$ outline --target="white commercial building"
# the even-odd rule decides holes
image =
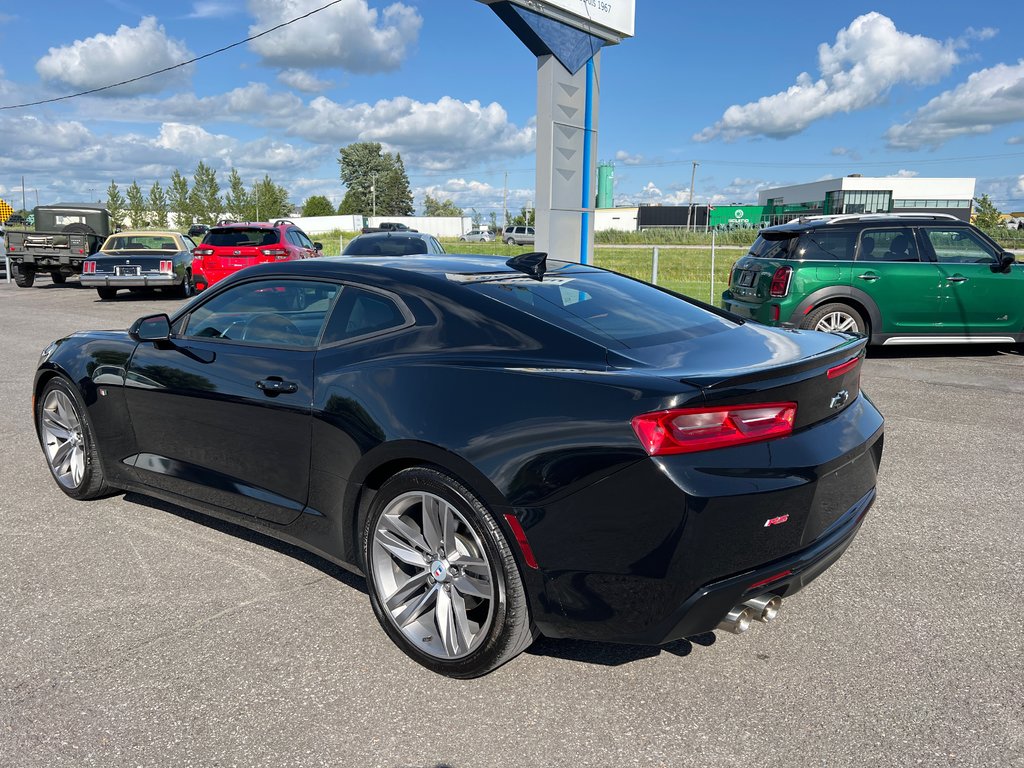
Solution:
[[[789,219],[801,215],[902,212],[951,214],[966,221],[970,220],[976,180],[972,178],[869,177],[856,174],[840,178],[762,190],[758,194],[758,203],[765,207],[764,219],[774,222]]]

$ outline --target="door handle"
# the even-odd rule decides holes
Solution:
[[[879,275],[871,273],[867,273],[856,276],[860,279],[872,282],[879,279]]]
[[[947,282],[956,283],[960,283],[965,282],[969,279],[967,277],[960,275],[955,275],[951,276],[946,277]]]
[[[284,393],[292,393],[297,392],[298,388],[297,383],[284,381],[276,377],[272,377],[267,379],[257,381],[255,386],[269,396],[274,396]]]

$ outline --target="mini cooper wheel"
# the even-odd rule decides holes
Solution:
[[[859,312],[846,304],[830,303],[822,306],[807,315],[801,323],[801,328],[832,333],[836,332],[866,334],[868,330],[865,322]]]
[[[432,468],[407,468],[387,481],[376,495],[370,508],[363,539],[367,578],[372,607],[385,632],[407,655],[435,672],[458,678],[468,678],[486,674],[520,653],[534,640],[524,588],[512,552],[495,518],[471,492],[454,479]]]
[[[79,395],[60,377],[49,380],[37,401],[36,410],[37,433],[51,472],[59,488],[70,497],[81,500],[97,498],[110,493],[113,489],[106,484],[92,428]]]

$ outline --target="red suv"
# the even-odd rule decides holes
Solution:
[[[306,234],[290,221],[281,219],[271,223],[261,222],[249,223],[222,222],[208,230],[199,246],[193,252],[193,270],[197,288],[203,289],[246,267],[260,263],[311,258],[321,256],[322,243],[312,242]]]

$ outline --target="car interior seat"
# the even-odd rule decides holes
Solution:
[[[857,258],[860,261],[875,260],[878,258],[873,253],[875,245],[874,238],[867,236],[861,238],[860,249]]]

